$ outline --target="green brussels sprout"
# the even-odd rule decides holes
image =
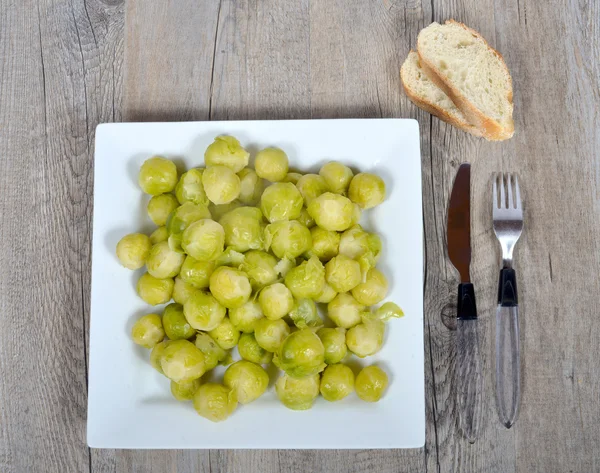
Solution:
[[[144,192],[151,195],[158,195],[172,191],[177,183],[177,168],[173,162],[160,156],[156,156],[147,160],[142,164],[138,178],[138,183]]]
[[[240,356],[244,359],[257,364],[267,364],[271,362],[273,355],[273,353],[266,350],[261,347],[256,340],[254,333],[243,333],[238,343],[238,349]]]
[[[301,378],[314,375],[320,372],[325,368],[324,357],[324,347],[318,335],[309,329],[302,329],[292,333],[283,340],[275,356],[276,365],[292,377]]]
[[[311,229],[316,225],[314,220],[310,215],[305,207],[303,207],[301,211],[300,215],[296,220],[308,228]]]
[[[206,371],[209,371],[213,369],[220,363],[227,361],[229,356],[228,352],[219,345],[208,333],[202,332],[198,332],[195,341],[195,345],[202,353],[204,355]]]
[[[312,246],[308,253],[317,257],[323,262],[326,262],[337,255],[340,242],[340,236],[337,232],[329,231],[317,226],[311,229]]]
[[[318,374],[300,379],[291,377],[284,373],[277,381],[275,385],[276,394],[282,403],[288,408],[294,410],[306,410],[311,408],[319,393],[320,383],[320,378]]]
[[[309,260],[303,262],[298,266],[290,270],[284,278],[285,284],[290,290],[293,296],[298,299],[305,298],[309,298],[314,299],[320,295],[325,283],[325,270],[322,263],[316,256],[312,256]]]
[[[355,176],[352,179],[349,186],[348,195],[351,201],[357,204],[363,209],[368,209],[376,206],[384,202],[386,190],[384,181],[378,176],[368,173],[360,173]]]
[[[178,303],[172,303],[167,305],[163,313],[162,322],[164,330],[169,339],[174,340],[185,339],[189,339],[197,333],[188,322],[183,313],[183,306]]]
[[[199,204],[195,204],[191,202],[186,202],[172,212],[167,219],[166,225],[169,235],[182,234],[187,227],[192,223],[202,219],[211,219],[211,213],[206,205]]]
[[[351,259],[344,255],[338,255],[330,260],[325,266],[325,274],[326,282],[337,292],[342,293],[350,291],[360,283],[361,283],[361,269],[359,263]]]
[[[223,381],[224,385],[235,391],[239,402],[245,405],[257,399],[266,391],[269,381],[269,377],[266,371],[260,365],[244,360],[240,360],[229,366],[225,372]]]
[[[229,266],[233,268],[237,268],[244,262],[245,258],[244,254],[234,250],[231,248],[226,248],[224,252],[215,260],[215,267],[225,266]]]
[[[377,304],[383,300],[387,294],[388,288],[388,284],[387,280],[383,274],[375,268],[369,270],[366,276],[366,281],[359,284],[355,287],[351,291],[354,298],[362,305],[369,306]]]
[[[202,219],[190,224],[183,233],[182,246],[186,253],[198,260],[205,261],[211,261],[216,259],[223,251],[224,247],[225,233],[223,227],[218,223],[210,219]]]
[[[161,364],[162,357],[165,349],[171,342],[170,340],[164,340],[153,347],[150,354],[150,363],[154,369],[156,369],[159,373],[164,375]]]
[[[265,227],[265,245],[267,250],[270,249],[279,258],[294,259],[310,249],[312,244],[311,234],[309,229],[297,221],[294,220],[290,221],[283,221],[270,224]]]
[[[396,304],[392,302],[386,302],[376,309],[375,313],[375,317],[379,320],[383,321],[387,321],[391,318],[399,318],[404,317],[404,313],[402,309]]]
[[[158,228],[150,235],[150,243],[153,245],[165,241],[167,241],[169,236],[166,226],[162,226]]]
[[[173,300],[177,303],[183,305],[187,301],[190,296],[196,289],[191,285],[186,282],[178,276],[174,281],[174,285],[172,295]]]
[[[209,204],[209,209],[212,215],[213,220],[218,221],[226,214],[232,210],[243,206],[240,200],[235,200],[229,203],[220,205]]]
[[[223,227],[225,234],[225,244],[234,250],[242,253],[252,249],[255,250],[264,248],[264,238],[263,234],[265,225],[263,222],[263,216],[259,208],[252,207],[239,207],[229,212],[222,217],[219,222]]]
[[[247,205],[254,205],[258,203],[264,189],[264,181],[259,177],[255,171],[249,168],[244,168],[237,174],[240,179],[240,190],[239,201]]]
[[[228,317],[225,317],[217,327],[210,331],[208,333],[223,350],[228,350],[236,346],[240,337],[240,332],[234,325]]]
[[[165,225],[168,217],[179,205],[177,198],[172,194],[160,194],[152,197],[148,203],[147,208],[147,212],[152,221],[158,226],[162,226]]]
[[[200,379],[193,379],[193,380],[177,383],[175,381],[171,381],[170,384],[171,393],[177,400],[182,401],[191,400],[201,384]]]
[[[172,340],[164,349],[161,359],[161,367],[165,376],[178,383],[185,382],[200,378],[206,371],[204,355],[194,344],[187,340]]]
[[[181,204],[188,202],[205,206],[210,204],[202,183],[202,175],[205,169],[194,168],[183,174],[179,180],[175,189],[175,193],[178,200]]]
[[[144,273],[138,281],[136,287],[138,295],[147,303],[151,305],[159,305],[168,302],[172,296],[174,285],[174,280],[169,278],[167,279],[159,279],[154,277],[148,273]]]
[[[235,410],[237,406],[237,396],[235,391],[222,385],[213,383],[207,383],[200,386],[196,392],[193,399],[193,404],[195,409],[199,415],[213,422],[218,422],[226,420]]]
[[[327,185],[325,179],[319,175],[315,174],[305,174],[300,178],[296,184],[296,186],[300,192],[307,206],[315,199],[322,194],[328,191]]]
[[[329,284],[325,283],[321,292],[316,298],[314,298],[315,302],[327,304],[331,302],[337,295],[338,294]]]
[[[185,259],[185,255],[172,251],[167,242],[161,242],[152,247],[146,261],[147,271],[156,278],[161,279],[171,278],[179,274],[180,269]]]
[[[184,315],[192,327],[197,330],[209,331],[217,327],[224,318],[226,314],[226,309],[209,293],[197,289],[188,299],[184,304]]]
[[[286,322],[282,319],[272,320],[265,318],[259,320],[255,325],[255,333],[254,331],[255,338],[260,347],[270,352],[275,352],[279,347],[283,341],[290,333],[290,329]]]
[[[200,261],[191,256],[187,256],[184,261],[181,267],[179,275],[181,279],[195,288],[204,289],[209,287],[209,280],[216,266],[214,261]]]
[[[317,225],[326,230],[333,231],[343,231],[349,228],[353,224],[356,217],[356,209],[353,203],[347,198],[343,196],[329,192],[326,192],[317,197],[308,204],[308,212],[314,219]]]
[[[233,309],[243,306],[249,299],[252,291],[250,283],[246,274],[236,269],[225,266],[221,266],[214,271],[210,278],[210,290],[213,296],[225,307],[229,309]]]
[[[253,250],[245,253],[243,261],[240,266],[240,270],[244,271],[248,275],[252,288],[256,290],[261,288],[276,281],[278,274],[277,269],[276,271],[277,262],[276,258],[268,253],[258,250]]]
[[[207,196],[210,201],[217,205],[227,204],[237,199],[240,194],[241,188],[240,178],[230,168],[223,166],[214,166],[206,169],[202,175],[202,182]]]
[[[293,172],[289,172],[281,181],[281,182],[288,183],[297,184],[298,180],[302,177],[302,173]]]
[[[319,171],[319,175],[323,177],[329,190],[334,193],[339,194],[345,194],[347,191],[354,174],[350,168],[338,162],[329,162],[323,165]]]
[[[301,194],[294,184],[288,183],[275,183],[265,189],[261,197],[260,204],[260,209],[267,220],[272,223],[280,221],[285,221],[297,219],[301,214],[303,203],[303,199]]]
[[[327,365],[338,363],[344,359],[347,354],[346,337],[346,329],[338,327],[336,328],[322,328],[317,331],[317,333],[323,344],[325,351],[325,362]]]
[[[341,364],[332,364],[325,369],[321,377],[320,386],[320,391],[325,400],[332,402],[342,400],[354,391],[354,386],[355,380],[354,374],[348,366]]]
[[[346,344],[349,350],[356,355],[361,358],[375,354],[380,350],[383,344],[385,325],[383,322],[376,320],[372,321],[367,320],[349,329],[346,334]]]
[[[131,234],[128,234],[119,241],[116,248],[116,254],[122,266],[132,270],[138,269],[144,266],[145,263],[152,247],[150,239],[147,235],[139,233],[135,233]]]
[[[242,332],[247,333],[253,333],[254,331],[256,322],[264,317],[260,304],[256,301],[250,300],[241,307],[229,310],[229,318],[235,327]]]
[[[345,231],[341,236],[339,247],[339,254],[342,254],[352,259],[356,259],[370,252],[376,263],[381,251],[382,246],[380,238],[375,234],[368,233],[359,225],[354,225],[354,226]]]
[[[133,325],[131,334],[134,342],[139,345],[150,349],[163,340],[165,336],[165,331],[164,331],[160,316],[156,314],[147,314],[137,320],[135,324]]]
[[[272,148],[265,148],[257,153],[255,161],[255,169],[258,176],[272,182],[278,182],[283,180],[287,175],[289,167],[289,161],[285,152],[280,149],[271,147]]]
[[[381,368],[371,365],[362,369],[357,376],[355,382],[355,387],[358,397],[363,400],[369,402],[375,402],[379,401],[388,385],[388,376]]]
[[[315,328],[323,326],[323,322],[317,311],[316,303],[311,299],[298,299],[289,314],[295,326],[300,329],[307,328]]]
[[[328,305],[328,317],[339,327],[348,329],[362,322],[361,313],[364,309],[362,305],[358,303],[352,295],[345,293],[337,295]]]
[[[215,138],[214,142],[207,147],[204,157],[206,166],[225,166],[232,170],[236,173],[239,172],[248,165],[250,154],[241,146],[239,141],[232,136],[219,136]]]
[[[258,297],[258,301],[263,313],[267,319],[272,320],[280,319],[287,315],[293,308],[294,302],[292,294],[288,288],[283,283],[274,283],[261,290]]]

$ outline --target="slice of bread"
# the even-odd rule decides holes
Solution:
[[[488,140],[502,140],[510,138],[514,132],[512,79],[502,56],[490,46],[480,34],[464,25],[453,20],[449,20],[443,25],[433,23],[419,32],[417,43],[417,49],[422,69],[435,84],[443,90],[463,113],[468,121],[477,127]]]
[[[419,107],[458,128],[477,136],[482,136],[482,132],[477,128],[469,123],[464,115],[444,92],[430,80],[421,67],[418,54],[414,51],[410,51],[409,55],[403,64],[400,71],[401,81],[408,97]]]

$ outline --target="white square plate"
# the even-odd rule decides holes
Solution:
[[[346,119],[340,120],[265,121],[104,124],[96,132],[88,420],[88,444],[98,448],[362,448],[407,448],[423,446],[425,433],[423,319],[423,273],[421,167],[418,124],[415,120],[395,119]],[[328,160],[338,160],[362,171],[372,171],[385,179],[388,199],[375,209],[364,212],[362,224],[383,236],[384,249],[379,266],[390,280],[389,300],[397,302],[404,310],[406,317],[389,321],[384,347],[376,356],[356,361],[364,366],[376,362],[385,368],[390,378],[389,388],[379,403],[365,403],[354,394],[339,402],[331,404],[320,397],[310,411],[291,411],[280,404],[272,388],[254,403],[241,407],[225,422],[213,423],[197,415],[190,403],[177,402],[171,395],[168,381],[149,365],[149,351],[136,345],[130,340],[130,331],[135,319],[147,312],[162,312],[162,307],[151,309],[136,295],[135,284],[142,271],[131,272],[120,266],[114,248],[121,237],[132,232],[151,231],[152,226],[145,209],[147,200],[137,185],[137,173],[144,160],[157,153],[181,162],[188,168],[202,165],[204,149],[220,134],[235,135],[250,151],[269,146],[279,146],[289,155],[291,168],[315,172]]]

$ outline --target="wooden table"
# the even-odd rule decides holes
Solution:
[[[0,0],[0,471],[4,473],[45,472],[395,472],[399,471],[558,472],[600,472],[600,325],[598,309],[600,262],[600,201],[598,149],[600,145],[600,2],[515,0],[319,0],[278,1],[106,0]],[[319,118],[328,117],[414,117],[421,127],[426,252],[425,349],[427,436],[425,449],[381,451],[106,451],[87,449],[85,436],[94,132],[97,123],[127,120],[206,120]],[[466,135],[414,107],[401,90],[398,71],[419,30],[431,22],[455,17],[480,31],[504,56],[514,79],[516,133],[511,141],[494,144]],[[454,359],[452,323],[457,275],[447,259],[444,241],[447,200],[455,171],[464,160],[473,163],[473,272],[484,331],[485,405],[483,431],[478,442],[470,446],[458,434],[453,384]],[[520,173],[526,205],[526,229],[516,253],[522,308],[524,386],[521,415],[514,429],[506,430],[497,421],[493,399],[492,376],[493,326],[499,252],[491,227],[491,172],[508,170]]]

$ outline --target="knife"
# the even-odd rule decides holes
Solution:
[[[482,380],[478,333],[478,322],[474,288],[470,280],[471,245],[470,240],[470,164],[466,163],[460,166],[454,182],[449,205],[447,227],[448,256],[460,275],[460,283],[458,287],[457,314],[456,357],[456,370],[457,402],[459,417],[459,425],[464,435],[471,444],[476,440],[480,422],[481,408]]]

